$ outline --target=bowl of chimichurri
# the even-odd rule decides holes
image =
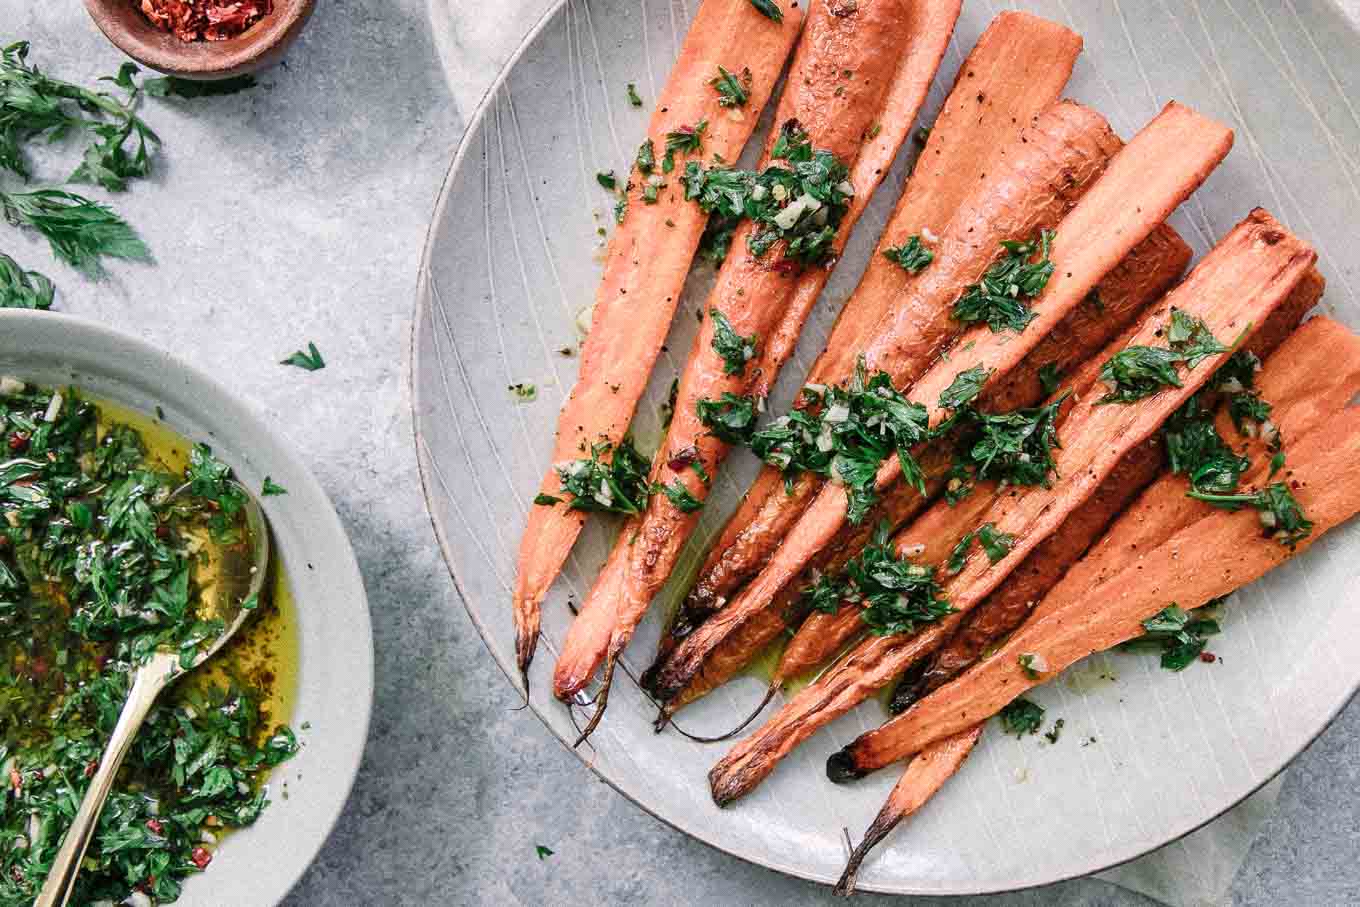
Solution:
[[[0,310],[0,789],[0,907],[27,905],[35,897],[110,735],[137,665],[158,647],[188,651],[213,630],[214,603],[246,560],[247,530],[233,479],[255,494],[269,518],[274,553],[264,593],[242,632],[215,658],[168,689],[141,730],[115,784],[84,862],[72,905],[271,904],[282,898],[319,850],[345,802],[362,753],[372,693],[372,644],[364,589],[347,538],[326,496],[304,467],[249,410],[218,383],[142,341],[72,317]]]

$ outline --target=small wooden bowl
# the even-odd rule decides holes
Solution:
[[[273,11],[241,35],[224,41],[186,42],[153,26],[142,13],[136,0],[84,0],[88,13],[108,39],[136,61],[163,73],[189,79],[208,80],[223,79],[255,71],[276,63],[304,26],[313,11],[315,0],[274,0]]]

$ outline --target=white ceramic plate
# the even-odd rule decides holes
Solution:
[[[297,756],[274,771],[270,780],[271,804],[254,826],[228,836],[204,876],[187,881],[178,906],[271,905],[281,901],[324,844],[347,798],[363,752],[372,698],[372,637],[364,587],[348,538],[328,498],[307,469],[244,404],[211,378],[141,340],[81,319],[63,315],[0,310],[0,372],[50,386],[73,384],[99,397],[150,415],[161,407],[166,425],[188,439],[207,442],[249,488],[259,489],[266,474],[289,491],[287,495],[262,499],[275,545],[295,606],[300,652],[295,711],[289,718],[303,746]]]
[[[573,317],[592,300],[600,268],[592,254],[611,202],[592,179],[595,170],[626,168],[651,112],[628,107],[623,86],[632,80],[650,103],[664,81],[697,0],[568,0],[542,21],[480,107],[453,162],[432,224],[419,289],[412,362],[417,443],[430,508],[441,545],[468,609],[500,665],[513,675],[513,638],[509,606],[518,536],[551,448],[556,412],[575,377],[576,362],[554,352],[578,342]],[[900,893],[969,893],[1014,889],[1090,873],[1152,850],[1219,815],[1282,769],[1342,708],[1360,683],[1360,613],[1349,602],[1360,572],[1360,524],[1335,531],[1297,561],[1233,597],[1214,648],[1224,662],[1171,675],[1147,657],[1101,654],[1038,691],[1036,699],[1067,724],[1057,746],[989,733],[955,780],[869,860],[859,878],[863,888]],[[1236,150],[1173,222],[1200,254],[1256,204],[1264,205],[1316,246],[1330,286],[1322,308],[1360,328],[1355,262],[1360,259],[1360,101],[1358,38],[1338,9],[1323,0],[1038,0],[1017,4],[968,0],[924,118],[929,123],[963,56],[999,8],[1017,5],[1070,25],[1087,40],[1068,94],[1100,109],[1126,138],[1174,97],[1236,128]],[[579,753],[602,777],[656,816],[717,847],[762,865],[817,881],[835,881],[846,855],[843,827],[858,838],[896,778],[892,770],[845,788],[824,778],[824,757],[883,716],[870,702],[815,737],[752,795],[725,811],[710,803],[705,774],[724,750],[651,731],[652,709],[628,677],[620,677],[602,728]],[[532,707],[561,740],[576,737],[570,716],[549,694],[551,662],[569,622],[568,599],[580,601],[605,554],[614,525],[594,519],[545,607],[545,640],[533,670]],[[773,408],[782,410],[857,278],[907,170],[900,160],[864,218],[785,374]],[[699,270],[691,283],[634,428],[644,446],[660,440],[659,406],[688,349],[710,274]],[[760,696],[761,682],[747,677],[683,713],[682,723],[701,731],[725,728]],[[691,564],[754,474],[753,458],[737,453],[722,473],[686,563]],[[649,662],[666,603],[660,602],[624,659],[632,674]],[[538,401],[518,404],[506,386],[523,380],[539,385]]]

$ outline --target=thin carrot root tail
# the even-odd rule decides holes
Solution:
[[[607,661],[602,679],[602,686],[594,701],[595,707],[593,714],[578,738],[572,745],[573,749],[578,748],[592,735],[603,717],[607,707],[614,674],[617,663],[617,655],[611,653]]]
[[[733,738],[747,728],[764,710],[771,701],[779,688],[779,684],[772,684],[767,690],[766,694],[750,714],[735,728],[721,735],[708,737],[690,734],[673,721],[673,714],[664,710],[655,727],[658,733],[668,724],[684,737],[693,741],[703,743],[713,743],[722,742]]]
[[[864,837],[851,853],[841,876],[833,890],[834,896],[849,897],[854,893],[861,864],[871,851],[894,829],[904,816],[902,812],[895,810],[891,801],[883,809],[866,832]]]

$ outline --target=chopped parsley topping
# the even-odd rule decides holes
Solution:
[[[980,365],[959,372],[949,386],[938,397],[938,405],[941,409],[960,410],[973,402],[980,393],[992,372]]]
[[[772,0],[750,0],[753,7],[768,18],[777,23],[783,24],[783,13],[777,4]]]
[[[1039,655],[1035,653],[1021,653],[1017,658],[1017,662],[1026,678],[1032,680],[1040,679],[1043,673],[1048,670],[1047,662]]]
[[[702,139],[708,125],[707,120],[700,120],[694,127],[684,125],[673,131],[667,133],[665,139],[665,149],[662,165],[662,172],[667,173],[674,171],[676,154],[684,155],[702,152]]]
[[[1155,651],[1160,653],[1160,666],[1166,670],[1180,671],[1199,658],[1206,645],[1208,637],[1218,634],[1222,628],[1216,619],[1194,617],[1173,603],[1161,612],[1141,622],[1146,635],[1123,644],[1120,648],[1126,651]]]
[[[637,92],[635,83],[629,82],[626,86],[627,99],[630,105],[635,108],[641,108],[644,104]]]
[[[536,854],[540,861],[544,860],[546,857],[554,855],[554,851],[542,844],[535,845]]]
[[[836,232],[854,194],[847,166],[829,152],[813,149],[807,135],[795,119],[784,123],[771,153],[772,163],[760,173],[723,167],[706,168],[695,160],[687,163],[682,177],[686,196],[723,225],[748,217],[755,225],[748,238],[748,250],[759,258],[780,241],[785,242],[784,259],[802,267],[824,263],[831,255]],[[711,228],[720,234],[726,226]]]
[[[12,458],[0,467],[0,693],[0,763],[5,789],[0,801],[0,905],[27,905],[34,901],[128,697],[133,672],[157,650],[167,649],[192,662],[202,642],[221,633],[222,621],[205,619],[202,604],[214,571],[203,547],[211,538],[236,557],[247,544],[241,493],[231,482],[231,470],[202,445],[192,446],[186,470],[170,469],[133,426],[103,421],[97,407],[71,388],[55,392],[5,382],[0,395],[0,439]],[[196,676],[180,681],[149,714],[124,763],[84,859],[72,903],[128,903],[135,890],[164,904],[180,897],[182,881],[209,866],[219,834],[254,822],[268,803],[263,784],[267,770],[292,756],[299,747],[291,729],[273,724],[262,706],[269,690],[252,685],[262,666],[243,662],[239,648],[221,654],[230,683]]]
[[[995,414],[981,412],[971,404],[958,411],[951,421],[957,426],[954,459],[945,491],[948,502],[955,503],[968,495],[978,480],[987,480],[1006,485],[1050,487],[1056,464],[1052,451],[1060,447],[1056,427],[1057,417],[1067,394],[1045,405]]]
[[[966,563],[967,556],[974,541],[978,542],[986,554],[990,563],[994,564],[1002,560],[1013,548],[1016,540],[1014,536],[997,530],[994,523],[989,522],[982,525],[977,529],[964,535],[952,551],[946,566],[946,572],[953,576],[962,571]]]
[[[1188,496],[1230,511],[1236,511],[1248,506],[1256,509],[1266,537],[1273,538],[1283,545],[1292,548],[1311,534],[1314,523],[1307,519],[1300,505],[1286,484],[1277,482],[1255,492],[1234,494],[1217,494],[1192,490]]]
[[[862,521],[876,500],[875,476],[880,465],[896,451],[908,483],[924,490],[924,479],[911,448],[930,438],[927,408],[911,401],[891,386],[890,376],[882,371],[869,375],[862,359],[848,387],[804,388],[804,396],[820,407],[814,415],[806,409],[792,411],[755,434],[751,443],[753,451],[763,461],[782,470],[789,477],[808,470],[845,486],[849,495],[848,519],[856,524]]]
[[[1167,335],[1169,348],[1162,348],[1139,345],[1130,346],[1113,355],[1102,367],[1098,378],[1112,389],[1097,401],[1098,405],[1113,403],[1131,403],[1157,393],[1165,387],[1182,387],[1175,365],[1182,363],[1192,369],[1206,358],[1225,352],[1229,349],[1218,342],[1203,321],[1180,310],[1173,308]]]
[[[663,493],[678,510],[686,514],[695,512],[703,508],[703,502],[694,497],[681,480],[677,479],[668,485],[657,483],[652,486],[652,491]]]
[[[736,108],[745,107],[749,98],[749,94],[752,83],[752,75],[749,68],[743,68],[739,77],[719,65],[718,70],[719,74],[708,83],[719,93],[719,105],[724,108]]]
[[[49,310],[54,300],[54,287],[50,279],[35,271],[26,271],[12,258],[0,252],[0,309],[11,308],[38,310]]]
[[[572,496],[567,507],[572,510],[637,514],[644,508],[647,499],[649,461],[636,450],[630,438],[625,438],[615,449],[607,441],[592,445],[590,457],[555,465],[563,491]],[[563,502],[563,498],[540,493],[534,500],[534,504],[551,506]],[[612,450],[613,456],[605,460]]]
[[[714,335],[712,341],[712,348],[724,361],[724,371],[730,375],[741,375],[747,363],[757,355],[758,335],[754,334],[744,337],[737,333],[725,315],[715,307],[709,310],[714,324]]]
[[[980,283],[969,286],[954,305],[953,318],[964,323],[986,322],[993,332],[999,333],[1006,329],[1019,333],[1036,317],[1025,301],[1041,294],[1055,269],[1049,257],[1054,234],[1051,230],[1042,230],[1038,243],[1030,242],[1008,241],[1002,243],[1005,254],[986,271]],[[1037,253],[1038,261],[1030,261]]]
[[[1037,733],[1044,721],[1045,709],[1036,703],[1022,697],[1014,700],[1006,705],[999,713],[1004,732],[1020,737]]]
[[[307,352],[296,351],[280,363],[286,365],[297,367],[309,371],[317,371],[326,367],[325,361],[314,343],[309,342]]]
[[[282,486],[275,483],[270,476],[266,476],[263,482],[262,489],[262,496],[268,497],[271,496],[279,496],[288,494],[288,490]]]
[[[894,262],[908,272],[914,274],[919,273],[933,261],[935,253],[923,245],[919,235],[912,235],[901,245],[885,249],[883,253],[885,257]]]
[[[628,196],[622,195],[616,202],[613,211],[615,223],[621,225],[624,221],[627,210],[628,202]]]
[[[1056,363],[1052,362],[1042,365],[1038,371],[1038,380],[1040,385],[1042,397],[1046,399],[1054,394],[1059,386],[1062,376]]]
[[[537,398],[537,389],[534,384],[521,382],[507,386],[509,390],[519,402],[531,402]]]
[[[645,175],[652,174],[656,166],[655,149],[652,141],[649,137],[640,144],[635,159],[635,165],[640,172]]]
[[[596,177],[598,184],[606,190],[613,191],[617,189],[617,180],[613,170],[597,172]]]
[[[891,635],[911,632],[920,626],[937,621],[955,611],[946,600],[940,597],[942,590],[936,579],[935,568],[914,563],[898,556],[890,538],[892,525],[885,520],[875,528],[871,541],[860,554],[846,564],[843,574],[835,580],[824,577],[804,592],[805,598],[818,610],[834,613],[842,600],[862,605],[861,618],[875,635]]]
[[[757,405],[754,398],[724,392],[718,401],[702,398],[696,402],[696,412],[701,422],[711,434],[728,444],[743,445],[750,443],[756,420]]]
[[[1185,475],[1195,491],[1223,494],[1235,491],[1241,477],[1250,466],[1250,460],[1237,455],[1218,433],[1214,423],[1214,413],[1205,406],[1201,394],[1195,394],[1170,417],[1164,427],[1163,433],[1172,473]]]

